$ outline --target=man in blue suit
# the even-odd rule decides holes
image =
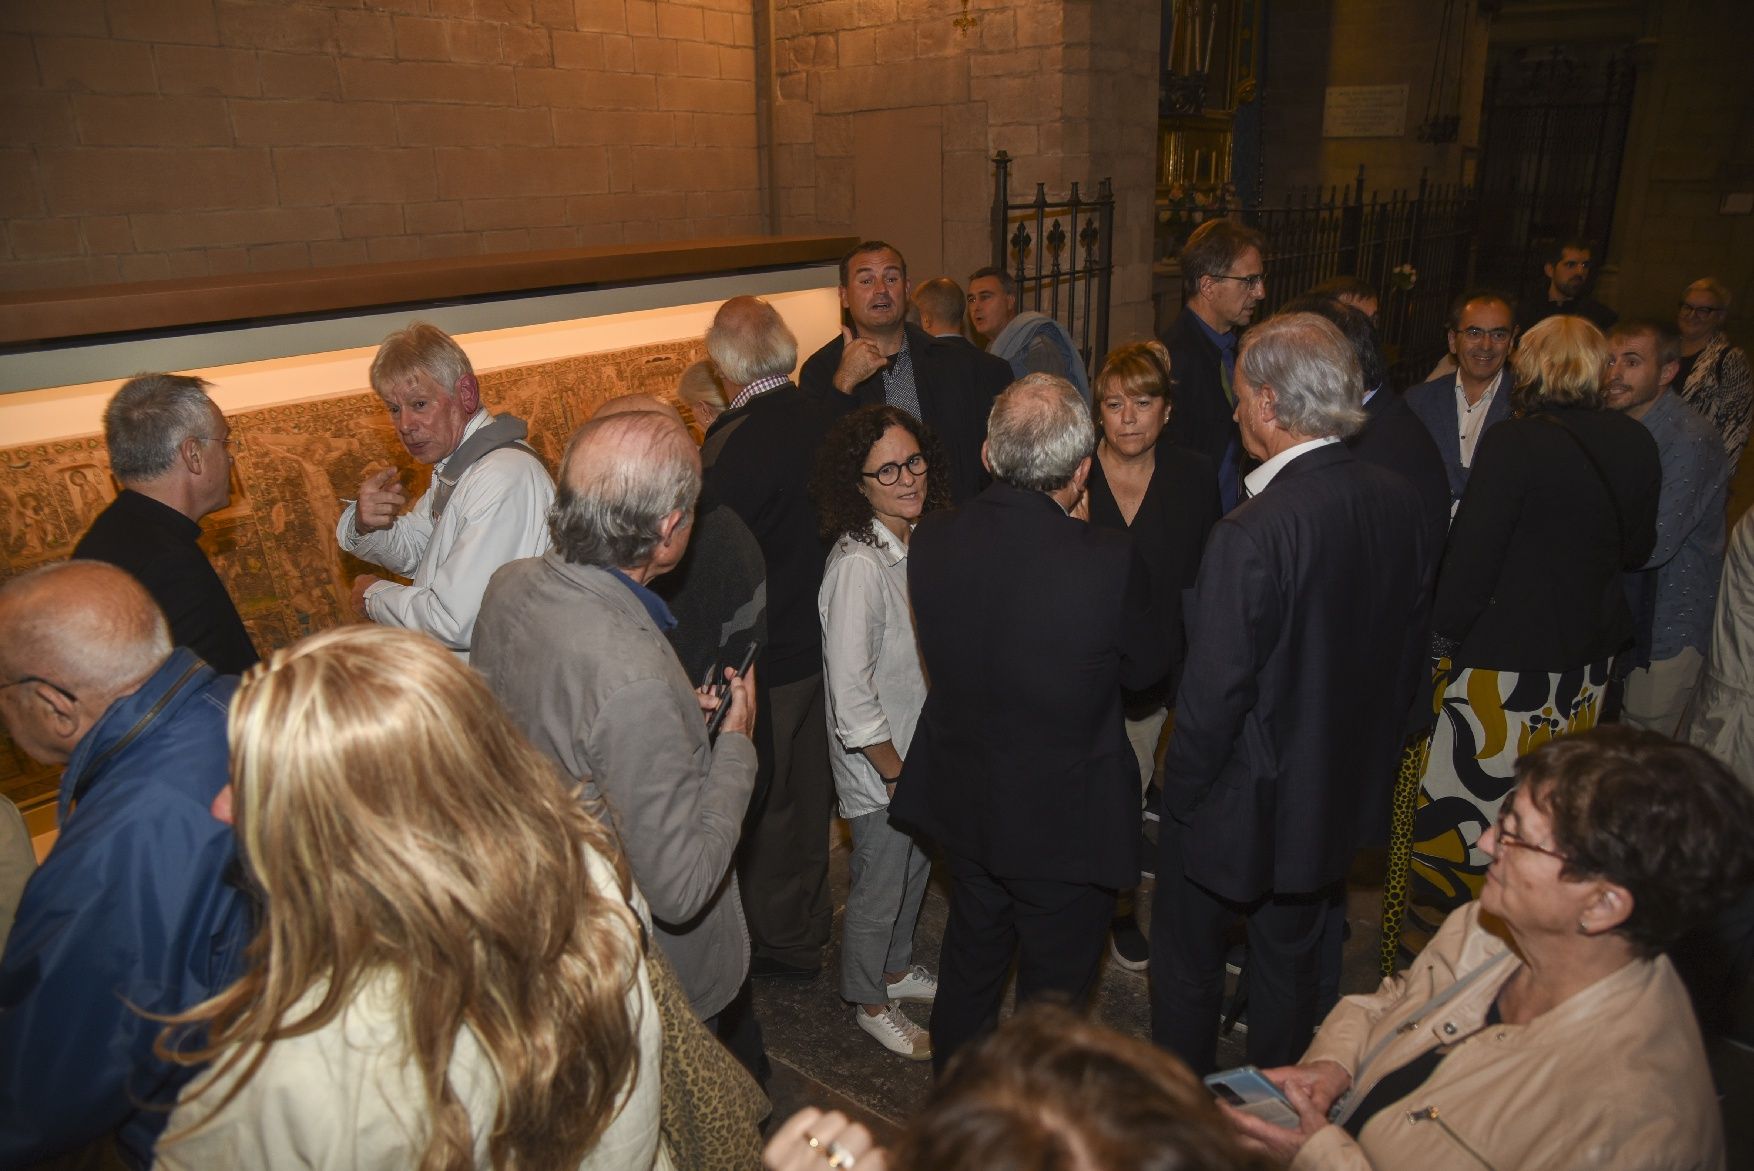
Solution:
[[[1469,290],[1452,303],[1447,339],[1458,368],[1406,391],[1405,403],[1430,431],[1442,455],[1451,488],[1452,514],[1466,487],[1468,473],[1479,439],[1489,427],[1510,416],[1510,379],[1504,371],[1516,335],[1515,306],[1507,296],[1488,290]]]
[[[1164,769],[1158,884],[1153,906],[1151,985],[1153,1037],[1203,1074],[1214,1070],[1227,929],[1240,916],[1248,927],[1249,1061],[1265,1067],[1297,1061],[1315,1028],[1324,912],[1359,846],[1386,836],[1392,779],[1408,706],[1423,666],[1435,537],[1416,489],[1403,476],[1355,457],[1343,440],[1365,424],[1360,369],[1349,342],[1332,323],[1311,313],[1291,313],[1253,327],[1241,342],[1236,369],[1236,418],[1244,450],[1262,463],[1242,481],[1247,498],[1211,531],[1185,615],[1190,644]]]

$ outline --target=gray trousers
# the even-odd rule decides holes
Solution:
[[[853,846],[850,865],[850,886],[843,922],[841,993],[844,999],[855,1004],[879,1004],[888,1001],[884,972],[905,971],[912,963],[913,938],[927,885],[930,861],[913,837],[889,824],[887,809],[880,809],[849,820]]]

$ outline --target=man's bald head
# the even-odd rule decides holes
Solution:
[[[556,499],[548,517],[554,545],[568,562],[626,569],[643,566],[676,528],[676,517],[689,518],[701,486],[700,454],[676,414],[636,409],[592,419],[574,434],[563,459]]]
[[[0,670],[7,682],[32,677],[40,681],[7,687],[7,700],[1,708],[9,732],[31,756],[45,763],[61,763],[114,700],[137,689],[170,655],[172,646],[167,619],[143,587],[129,574],[109,564],[91,561],[71,561],[38,568],[0,586]]]
[[[646,412],[664,415],[681,425],[685,425],[680,413],[673,405],[649,394],[635,392],[622,395],[606,400],[595,409],[591,417],[592,421],[621,414]]]

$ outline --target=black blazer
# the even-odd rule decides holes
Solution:
[[[1442,549],[1450,518],[1450,484],[1441,452],[1427,427],[1399,395],[1384,385],[1364,406],[1369,417],[1362,429],[1347,441],[1355,456],[1401,475],[1416,489],[1425,507],[1433,549]]]
[[[1209,339],[1193,310],[1185,306],[1161,340],[1170,354],[1174,409],[1166,430],[1171,441],[1205,455],[1217,470],[1229,445],[1238,438],[1232,405],[1223,389],[1222,361],[1218,347]]]
[[[1246,903],[1266,893],[1312,893],[1344,878],[1355,848],[1385,834],[1405,712],[1424,667],[1430,572],[1435,556],[1419,497],[1402,478],[1355,458],[1343,444],[1333,444],[1305,453],[1284,467],[1261,494],[1242,503],[1219,522],[1209,539],[1186,615],[1190,646],[1164,769],[1164,809],[1186,828],[1185,876],[1224,898]]]
[[[1171,661],[1169,673],[1152,686],[1126,696],[1130,705],[1171,701],[1187,651],[1182,612],[1182,592],[1195,583],[1203,545],[1221,513],[1214,464],[1203,455],[1160,438],[1156,446],[1154,468],[1144,496],[1130,526],[1125,522],[1098,458],[1093,457],[1088,486],[1090,524],[1129,534],[1145,566],[1149,580],[1152,608],[1168,639]]]
[[[704,497],[732,508],[754,536],[765,560],[768,642],[759,652],[759,681],[769,688],[805,679],[821,670],[821,646],[817,599],[827,548],[819,534],[817,511],[808,489],[816,452],[832,420],[820,402],[789,384],[758,395],[741,407],[724,413],[714,423],[703,442]]]
[[[126,570],[140,582],[165,613],[176,645],[188,647],[221,674],[241,674],[260,658],[226,588],[199,543],[200,525],[172,507],[125,488],[97,518],[73,550],[72,558],[105,561]]]
[[[964,507],[925,516],[913,534],[908,560],[910,593],[924,666],[931,684],[891,807],[891,816],[935,839],[949,852],[972,860],[998,876],[1129,887],[1138,880],[1140,824],[1138,768],[1122,722],[1121,689],[1148,686],[1168,670],[1168,647],[1150,607],[1145,569],[1125,536],[1068,517],[1049,496],[996,483]]]
[[[1013,381],[1010,364],[956,338],[935,339],[912,324],[905,327],[923,419],[936,435],[950,462],[951,501],[961,504],[977,495],[990,480],[981,461],[981,447],[985,440],[987,419],[995,397]],[[848,413],[860,406],[884,402],[881,370],[858,385],[851,396],[836,392],[832,381],[845,344],[838,335],[804,362],[799,381],[802,388],[822,401],[836,414]]]
[[[1653,551],[1662,466],[1655,441],[1643,425],[1615,411],[1562,408],[1539,411],[1495,425],[1481,437],[1461,506],[1452,525],[1437,588],[1433,625],[1438,651],[1451,654],[1455,666],[1556,674],[1603,660],[1630,645],[1634,631],[1620,573],[1642,567]]]

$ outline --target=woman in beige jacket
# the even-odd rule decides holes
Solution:
[[[517,733],[479,676],[426,636],[385,626],[353,626],[321,634],[274,655],[244,677],[230,711],[231,781],[214,812],[234,821],[242,856],[265,901],[264,920],[241,981],[171,1023],[159,1049],[188,1064],[215,1063],[186,1089],[156,1153],[158,1168],[387,1170],[417,1167],[642,1171],[670,1166],[659,1145],[659,1073],[662,1032],[641,949],[650,921],[613,839],[548,762]]]
[[[1412,967],[1371,995],[1348,997],[1329,1015],[1301,1064],[1267,1071],[1303,1119],[1296,1131],[1230,1112],[1241,1134],[1294,1168],[1518,1168],[1717,1169],[1726,1161],[1719,1109],[1686,991],[1661,949],[1754,878],[1754,796],[1704,752],[1634,728],[1605,727],[1546,743],[1517,762],[1517,784],[1480,844],[1493,858],[1480,900],[1453,913]]]

